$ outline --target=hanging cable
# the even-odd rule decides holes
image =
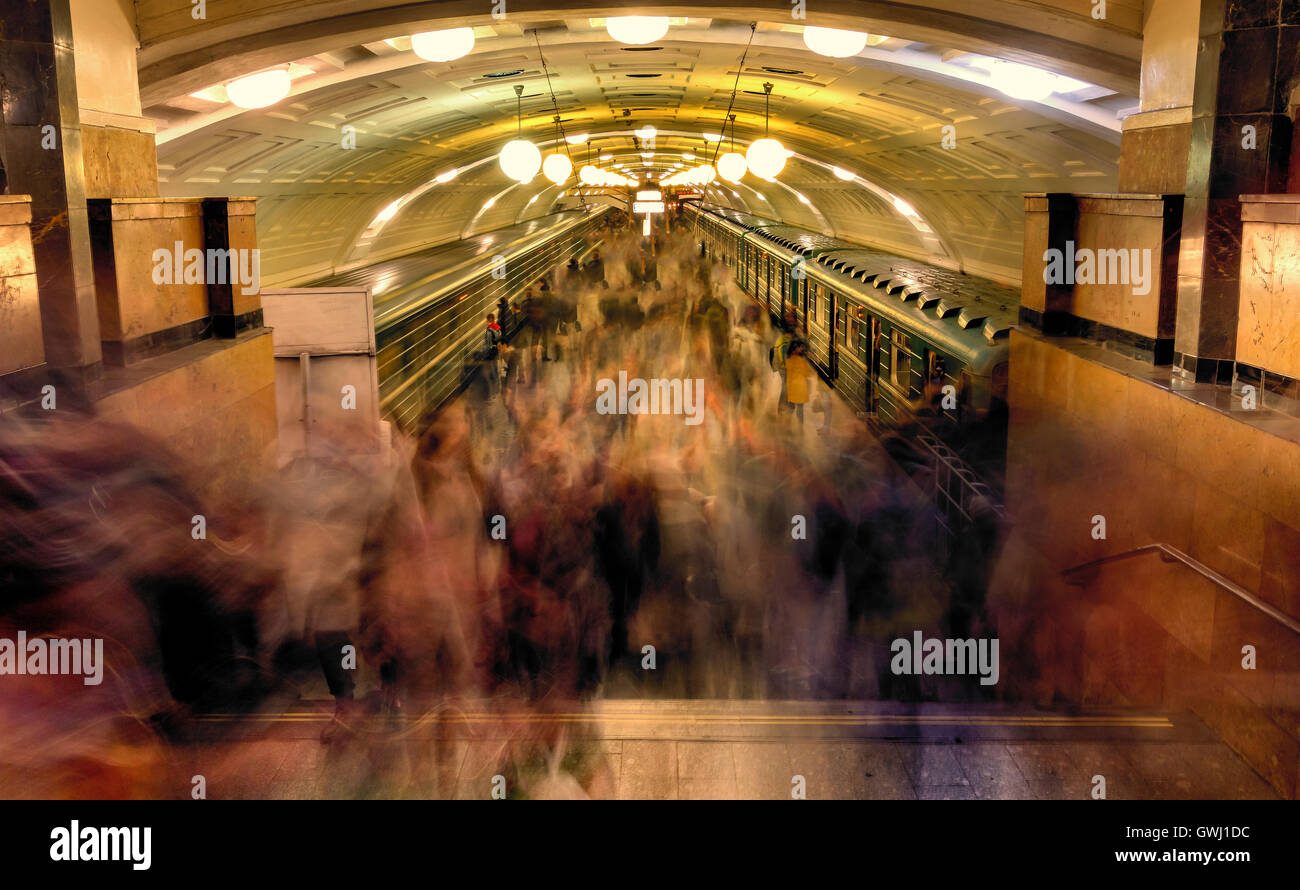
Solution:
[[[728,117],[732,112],[738,89],[739,80],[749,51],[756,33],[756,22],[750,22],[751,34],[739,62],[737,73],[733,86],[727,111],[723,121],[724,135]],[[710,161],[711,165],[715,165],[718,152],[722,142],[721,138],[714,146],[713,156]],[[733,144],[734,142],[734,117],[733,120]]]
[[[558,103],[552,85],[548,67],[540,44],[540,40],[537,29],[532,29],[541,65],[546,79],[548,91],[551,99],[557,128],[560,138],[563,142],[564,150],[572,165],[573,160],[571,150],[567,143],[562,125],[560,121],[560,114],[558,108]]]

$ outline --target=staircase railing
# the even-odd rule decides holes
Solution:
[[[1150,554],[1158,554],[1163,562],[1169,563],[1178,562],[1237,597],[1254,608],[1267,615],[1296,634],[1300,634],[1300,622],[1263,601],[1248,590],[1178,549],[1164,543],[1153,543],[1089,561],[1064,570],[1061,574],[1071,586],[1084,586],[1086,580],[1077,577],[1088,571],[1107,564],[1125,561]]]

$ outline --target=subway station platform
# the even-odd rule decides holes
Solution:
[[[670,3],[167,0],[0,0],[0,797],[32,799],[1290,799],[1300,796],[1300,120],[1300,12],[1286,0],[946,0]]]

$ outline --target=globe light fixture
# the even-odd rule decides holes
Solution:
[[[498,158],[501,169],[510,178],[523,183],[530,181],[540,169],[542,162],[540,150],[530,142],[522,138],[521,98],[524,87],[516,84],[515,89],[517,100],[517,114],[519,130],[519,137],[506,144],[502,149]]]
[[[762,138],[752,143],[747,150],[745,157],[748,168],[757,176],[764,179],[773,180],[783,169],[786,162],[785,150],[778,140],[770,138]]]
[[[869,34],[855,31],[810,26],[803,29],[803,40],[806,47],[816,53],[827,57],[843,58],[857,55],[865,48]]]
[[[671,23],[668,17],[656,16],[622,16],[606,18],[606,30],[610,37],[621,43],[636,45],[642,45],[654,42],[665,36]]]
[[[542,173],[548,180],[557,185],[566,181],[572,173],[573,169],[572,161],[563,153],[554,153],[547,156],[542,163]]]
[[[759,177],[770,180],[775,178],[784,168],[788,155],[783,145],[776,139],[767,136],[754,141],[747,150],[745,158],[749,170]],[[765,131],[770,130],[769,108],[765,105]],[[763,85],[767,99],[770,104],[770,94],[773,86],[770,82]]]
[[[466,27],[417,33],[411,36],[411,49],[421,59],[433,62],[448,62],[465,56],[472,50],[475,42],[474,32],[472,28]]]
[[[733,183],[740,182],[748,168],[745,157],[735,150],[735,114],[728,114],[732,129],[731,149],[717,160],[717,173],[724,179]]]
[[[745,156],[737,152],[732,151],[724,154],[718,159],[716,167],[718,175],[729,182],[736,183],[740,181],[748,170],[748,166]]]
[[[596,184],[599,172],[598,168],[590,164],[587,164],[579,169],[579,178],[581,182],[588,185],[592,185]]]
[[[530,181],[540,169],[542,162],[541,154],[537,147],[527,140],[517,139],[511,141],[504,146],[499,155],[499,165],[507,176],[522,183]]]
[[[291,83],[287,68],[277,68],[239,78],[230,82],[226,86],[227,95],[231,102],[240,108],[251,109],[267,107],[280,101],[290,93]]]

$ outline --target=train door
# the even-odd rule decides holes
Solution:
[[[843,338],[839,333],[842,320],[843,305],[840,299],[833,290],[827,289],[829,309],[829,332],[830,342],[829,351],[831,376],[833,380],[839,377],[839,349]]]
[[[772,308],[772,257],[768,256],[764,252],[763,259],[763,294],[767,299],[767,312],[775,312]]]
[[[874,415],[877,409],[880,364],[880,348],[881,326],[879,317],[871,316],[870,321],[867,347],[868,351],[866,360],[868,371],[867,404],[867,411]]]
[[[787,301],[787,283],[789,279],[789,273],[788,269],[783,262],[777,262],[776,266],[779,271],[779,276],[780,280],[779,284],[781,303],[781,309],[782,317],[785,317],[785,309]]]

